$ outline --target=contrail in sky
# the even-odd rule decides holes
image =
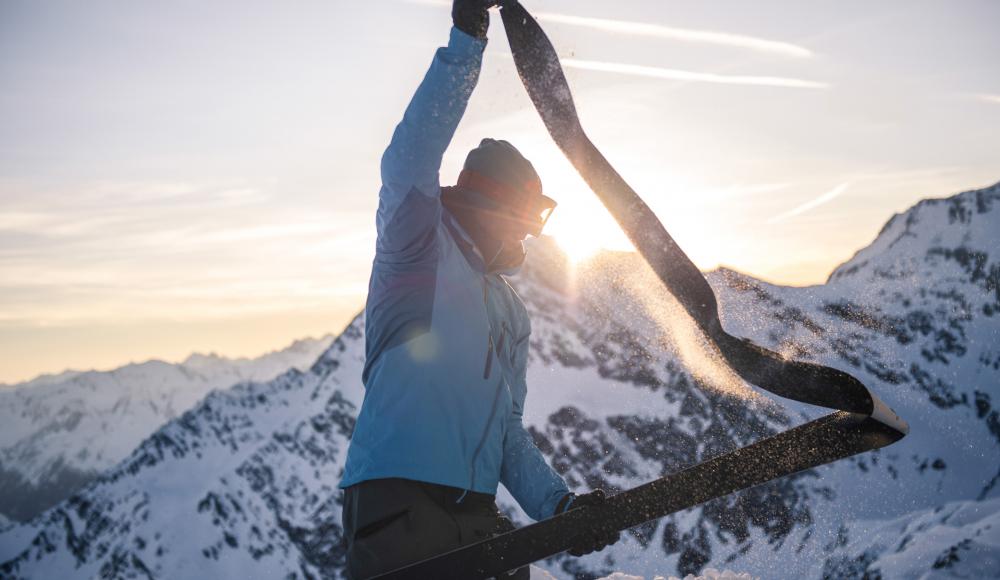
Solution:
[[[799,58],[810,58],[814,53],[806,48],[790,43],[731,33],[670,27],[656,24],[553,13],[539,13],[534,15],[540,21],[564,24],[626,35],[655,37],[680,41],[720,45]],[[450,6],[451,2],[444,0],[405,0],[410,3],[433,6],[446,7]]]
[[[801,58],[814,56],[811,50],[789,43],[730,33],[669,27],[656,24],[549,13],[540,13],[535,15],[540,21],[572,25],[610,32],[638,36],[648,36],[690,42],[722,45]]]
[[[841,184],[824,194],[816,198],[798,206],[790,210],[768,219],[766,223],[771,224],[777,223],[786,219],[803,213],[829,202],[843,194],[851,185],[848,181]]]
[[[829,88],[829,83],[783,77],[733,75],[724,75],[621,63],[615,63],[574,59],[560,59],[563,67],[586,70],[617,73],[637,76],[686,81],[726,84],[769,86],[791,88],[824,89]]]
[[[980,100],[997,104],[1000,104],[1000,95],[984,94],[980,94],[976,96],[980,99]]]

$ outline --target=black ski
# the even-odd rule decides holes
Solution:
[[[714,292],[703,275],[670,235],[649,207],[615,170],[586,135],[578,118],[572,96],[555,50],[538,24],[518,2],[512,0],[504,5],[501,12],[517,69],[531,98],[553,139],[619,224],[670,293],[676,298],[733,369],[746,381],[780,396],[833,409],[872,415],[876,406],[872,394],[860,381],[845,372],[815,364],[788,360],[747,340],[731,336],[722,328]]]
[[[671,294],[675,296],[725,360],[744,380],[781,397],[837,410],[834,413],[609,498],[603,505],[576,509],[541,522],[378,576],[383,579],[426,578],[478,579],[494,577],[571,548],[580,533],[620,531],[771,480],[891,444],[907,434],[908,425],[849,373],[817,364],[788,360],[745,339],[730,335],[722,328],[715,294],[699,270],[675,242],[652,211],[615,170],[586,135],[580,123],[557,54],[539,25],[516,0],[505,0],[500,9],[518,72],[550,135],[619,224]]]
[[[904,435],[880,422],[862,415],[845,412],[836,412],[806,424],[717,457],[679,472],[610,497],[602,505],[577,509],[496,537],[478,542],[377,577],[381,580],[421,579],[426,578],[464,580],[492,578],[569,549],[578,535],[623,530],[774,479],[893,443]]]

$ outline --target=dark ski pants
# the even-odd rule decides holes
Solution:
[[[344,537],[347,543],[347,572],[350,580],[362,580],[444,552],[516,528],[509,519],[500,514],[493,495],[471,492],[451,487],[402,479],[377,479],[363,482],[345,489],[343,512]],[[528,580],[530,573],[526,566],[503,580]]]

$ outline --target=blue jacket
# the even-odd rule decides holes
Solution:
[[[351,442],[341,488],[367,480],[394,477],[425,481],[494,495],[501,481],[531,518],[549,518],[568,489],[563,480],[547,463],[521,422],[525,402],[530,323],[524,304],[500,273],[489,272],[466,232],[441,204],[440,163],[477,84],[485,42],[452,28],[448,46],[438,50],[426,76],[413,97],[381,161],[382,184],[377,220],[377,243],[366,308],[366,361],[362,377],[366,391]]]

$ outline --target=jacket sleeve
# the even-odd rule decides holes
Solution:
[[[409,104],[381,160],[382,185],[376,223],[378,237],[376,247],[378,259],[398,263],[419,261],[433,246],[435,227],[440,219],[441,211],[439,173],[442,158],[466,109],[471,94],[477,83],[486,42],[452,27],[448,46],[438,49],[428,71]]]
[[[511,386],[513,405],[512,413],[507,419],[507,426],[503,449],[503,457],[501,469],[501,481],[526,513],[535,520],[541,520],[552,516],[558,503],[569,491],[563,479],[547,462],[522,423],[523,411],[526,392],[527,341],[525,336],[524,346],[517,351],[519,375]]]

